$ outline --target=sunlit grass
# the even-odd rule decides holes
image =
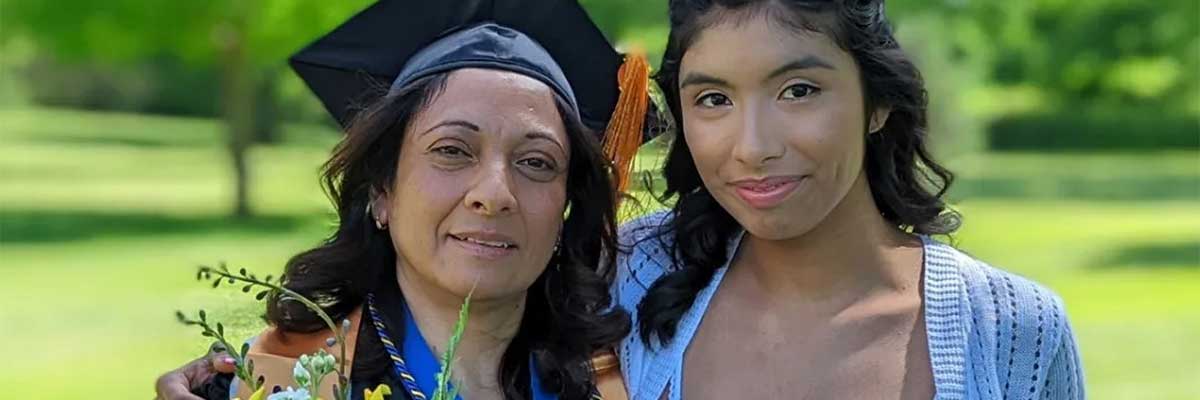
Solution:
[[[194,267],[224,261],[262,273],[277,272],[291,255],[320,241],[333,221],[314,174],[337,136],[321,127],[294,127],[298,137],[284,145],[253,149],[255,184],[251,201],[263,216],[247,221],[229,220],[231,176],[225,161],[219,124],[204,120],[38,110],[0,112],[0,271],[6,273],[0,283],[0,351],[11,358],[0,367],[0,398],[149,398],[156,375],[200,354],[208,343],[193,331],[174,322],[173,310],[193,311],[202,306],[233,329],[232,337],[247,337],[262,327],[254,299],[235,290],[212,290],[194,281]],[[1161,198],[1120,193],[1113,200],[1061,190],[1061,182],[1123,176],[1133,180],[1178,179],[1181,185],[1200,185],[1200,152],[1145,155],[1076,155],[1010,154],[972,156],[949,160],[967,185],[993,178],[1038,188],[1028,197],[974,191],[957,197],[956,206],[966,215],[964,230],[955,236],[959,246],[986,261],[1040,281],[1063,296],[1082,347],[1091,399],[1193,399],[1200,376],[1194,360],[1200,356],[1200,242],[1200,204],[1170,187]],[[644,170],[659,165],[649,153],[639,164]]]

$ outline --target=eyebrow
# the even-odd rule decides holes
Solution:
[[[563,145],[550,134],[545,132],[537,131],[533,131],[525,134],[525,139],[538,140],[546,140],[556,145],[564,153],[566,153],[566,150]]]
[[[692,85],[708,85],[723,86],[727,87],[730,86],[728,82],[720,78],[702,73],[696,72],[689,72],[680,82],[680,89],[682,89]]]
[[[804,57],[787,63],[773,70],[763,81],[769,81],[789,72],[793,71],[820,68],[823,69],[836,70],[831,63],[827,62],[823,59],[814,55],[807,55]],[[680,82],[681,89],[691,85],[702,85],[731,86],[726,80],[707,74],[696,72],[688,72]]]
[[[448,120],[439,123],[422,133],[421,135],[423,135],[443,127],[459,127],[476,132],[480,132],[481,130],[476,124],[462,120]],[[565,153],[566,151],[563,145],[556,140],[552,134],[540,131],[530,131],[523,136],[527,139],[546,140],[554,144],[558,147]]]
[[[837,70],[832,65],[819,57],[812,55],[807,55],[800,59],[792,61],[777,68],[768,75],[765,81],[769,81],[789,72],[793,71],[819,68],[822,69]]]
[[[472,123],[462,120],[447,120],[439,123],[430,128],[421,134],[422,136],[437,129],[445,127],[458,127],[477,132],[482,130],[476,125]]]

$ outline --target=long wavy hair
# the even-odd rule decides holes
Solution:
[[[703,30],[729,19],[765,15],[785,29],[819,32],[828,36],[853,57],[859,67],[866,111],[881,106],[890,107],[891,113],[884,126],[867,140],[864,164],[870,191],[881,215],[898,228],[921,234],[947,234],[956,230],[960,223],[959,215],[949,209],[942,197],[953,180],[953,174],[935,161],[927,147],[927,95],[921,75],[897,43],[883,9],[883,0],[671,0],[669,4],[671,30],[661,67],[655,77],[673,114],[675,126],[682,131],[679,81],[680,63],[685,53]],[[661,198],[675,198],[671,218],[651,236],[665,240],[673,257],[674,270],[653,284],[638,307],[638,326],[642,341],[650,346],[653,338],[667,344],[674,335],[679,319],[692,305],[698,292],[710,282],[715,272],[727,259],[727,243],[739,229],[737,221],[705,190],[683,133],[678,131],[669,150],[663,172],[667,184]]]
[[[571,145],[567,182],[567,214],[564,219],[560,245],[545,271],[529,289],[522,323],[517,334],[502,357],[499,380],[507,399],[522,399],[531,397],[529,355],[535,356],[544,386],[567,399],[587,399],[594,386],[589,361],[590,354],[623,338],[629,331],[630,321],[626,312],[610,306],[609,286],[613,279],[613,264],[616,226],[615,193],[597,139],[570,110],[567,101],[555,97]],[[399,289],[395,279],[396,254],[387,232],[376,229],[367,209],[372,193],[391,187],[405,133],[414,117],[441,93],[452,71],[418,80],[394,94],[382,96],[357,113],[346,134],[323,167],[322,183],[338,214],[338,229],[319,246],[296,255],[288,262],[282,279],[284,286],[317,301],[336,321],[342,319],[364,304],[367,293]],[[374,330],[362,323],[357,346],[353,380],[367,383],[383,381],[391,365]],[[314,332],[326,327],[315,314],[297,304],[272,297],[268,303],[267,320],[285,331]]]

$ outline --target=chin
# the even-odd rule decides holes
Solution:
[[[527,282],[515,275],[512,269],[494,266],[471,266],[469,267],[461,267],[456,271],[450,273],[451,277],[443,282],[448,290],[458,296],[465,297],[474,290],[471,298],[481,300],[498,299],[522,295],[528,290],[536,276],[534,276]]]
[[[474,290],[472,296],[472,301],[493,301],[497,300],[521,298],[525,296],[528,291],[528,287],[514,287],[511,285],[486,285],[481,282]],[[460,296],[464,298],[472,290],[469,282],[466,289],[461,292]]]
[[[783,208],[766,211],[754,210],[745,210],[733,216],[745,230],[749,234],[761,239],[774,241],[792,239],[803,235],[812,230],[815,224],[809,217],[797,211]]]
[[[804,232],[798,232],[794,229],[790,229],[769,224],[751,224],[749,225],[743,224],[748,234],[752,235],[757,238],[771,241],[784,240],[799,236]]]

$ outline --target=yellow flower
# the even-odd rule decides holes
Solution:
[[[390,387],[384,384],[379,384],[373,392],[371,389],[364,389],[364,400],[384,400],[384,396],[391,395]]]
[[[262,400],[264,399],[265,391],[265,386],[261,387],[255,392],[250,396],[249,400]],[[232,400],[240,400],[240,398],[236,398]]]

